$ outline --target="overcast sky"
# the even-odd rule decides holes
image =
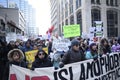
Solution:
[[[46,31],[49,30],[47,29],[51,27],[50,18],[50,6],[49,2],[50,4],[49,0],[28,0],[30,4],[34,5],[33,6],[36,10],[36,21],[37,25],[39,28],[39,34],[46,34]]]

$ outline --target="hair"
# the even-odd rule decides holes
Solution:
[[[109,44],[108,40],[105,38],[101,39],[101,40],[100,44],[103,45],[105,44],[103,43],[107,42],[107,44]]]
[[[92,47],[96,45],[97,47],[96,43],[91,43],[89,47],[90,49],[91,54],[94,55],[94,53],[97,53],[97,50],[93,50]]]
[[[13,58],[14,52],[18,52],[18,53],[20,60],[23,60],[24,59],[24,55],[22,51],[19,49],[12,49],[14,50],[10,50],[8,54],[8,59],[9,61],[13,61],[12,56]]]
[[[38,57],[39,52],[43,52],[44,55],[45,53],[45,57],[43,58],[47,58],[48,56],[46,52],[44,50],[40,49],[39,51],[38,49],[37,56],[36,54],[35,58],[39,58]]]

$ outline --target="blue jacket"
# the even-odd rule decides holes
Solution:
[[[93,55],[92,55],[90,51],[87,51],[85,55],[85,58],[88,59],[92,59],[98,56],[98,54],[97,53]]]

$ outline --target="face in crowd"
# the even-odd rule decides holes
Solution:
[[[13,51],[13,56],[12,57],[14,61],[19,61],[20,59],[20,57],[19,52],[15,51],[14,53]]]
[[[79,51],[79,44],[77,44],[73,46],[73,48],[75,51]]]
[[[43,59],[45,57],[45,53],[41,51],[38,53],[38,57],[41,59]]]

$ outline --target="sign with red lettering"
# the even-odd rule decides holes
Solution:
[[[9,80],[120,80],[120,53],[112,53],[101,57],[96,60],[95,61],[91,59],[89,60],[84,61],[70,64],[66,65],[62,68],[60,68],[56,70],[55,71],[53,67],[41,68],[36,68],[34,71],[20,67],[14,65],[10,66],[10,75]]]

